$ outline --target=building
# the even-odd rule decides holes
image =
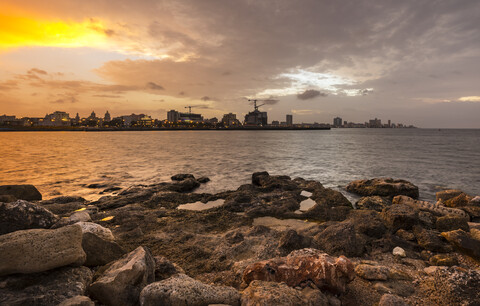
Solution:
[[[93,110],[91,114],[87,119],[90,120],[94,120],[98,119],[96,116],[96,114]]]
[[[146,114],[134,114],[132,113],[131,115],[127,115],[119,117],[123,120],[123,125],[129,127],[136,124],[136,123],[140,121],[144,118],[149,116],[144,115]]]
[[[286,125],[288,126],[292,126],[293,124],[293,115],[289,114],[287,114],[286,117]]]
[[[280,122],[276,120],[272,121],[271,125],[274,126],[279,126],[280,124]]]
[[[12,115],[14,116],[8,116],[4,114],[5,115],[0,116],[0,124],[7,124],[9,122],[16,120],[16,116]]]
[[[104,121],[108,122],[111,121],[111,116],[108,111],[109,110],[107,110],[104,116]]]
[[[267,112],[261,112],[257,110],[250,112],[246,115],[245,114],[245,119],[244,124],[246,125],[259,126],[265,126],[269,123],[268,122]]]
[[[71,126],[71,120],[68,113],[60,111],[54,111],[56,112],[50,114],[46,114],[43,120],[44,121],[39,122],[39,125],[44,126]]]
[[[224,126],[238,126],[240,125],[240,121],[236,118],[236,114],[230,113],[226,114],[225,113],[222,119],[222,122]]]
[[[333,120],[333,126],[336,127],[341,127],[342,125],[342,118],[338,117],[335,117]]]
[[[169,110],[171,111],[167,112],[167,121],[170,122],[178,122],[179,120],[179,112],[178,112],[174,110]]]
[[[368,127],[373,128],[380,128],[382,127],[381,120],[376,118],[374,119],[369,120]]]

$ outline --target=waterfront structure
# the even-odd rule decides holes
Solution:
[[[380,128],[382,127],[381,120],[376,118],[374,119],[369,120],[369,125],[367,125],[371,128]]]
[[[16,120],[16,116],[15,115],[11,116],[7,116],[5,113],[4,115],[0,116],[0,123],[10,122]]]
[[[179,120],[179,112],[174,110],[169,110],[171,111],[167,112],[167,121],[170,122],[178,122]]]
[[[131,124],[135,124],[140,121],[144,118],[149,116],[144,115],[146,114],[136,114],[132,113],[131,115],[125,115],[120,117],[123,121],[123,125],[127,127],[129,127],[133,125]]]
[[[111,121],[111,116],[108,111],[109,110],[107,110],[104,116],[104,121]]]
[[[245,117],[244,125],[249,126],[266,126],[268,123],[268,119],[267,112],[261,112],[257,109],[264,104],[260,105],[257,106],[257,100],[253,100],[254,104],[254,110],[253,112],[249,112]]]
[[[286,117],[286,125],[288,126],[292,126],[293,124],[293,115],[289,114],[287,114]]]
[[[44,126],[71,126],[71,120],[68,113],[61,111],[54,111],[56,112],[50,114],[46,114],[43,120],[39,122],[39,125]]]
[[[338,117],[335,117],[333,120],[333,126],[336,127],[341,127],[342,125],[342,118]]]
[[[181,122],[185,122],[189,123],[194,122],[203,122],[203,118],[200,114],[190,113],[192,112],[187,113],[179,112],[175,110],[170,110],[167,114],[167,121],[172,123]]]
[[[236,119],[236,114],[230,113],[226,114],[225,113],[222,119],[222,122],[224,126],[229,126],[227,127],[234,126],[240,126],[241,124],[237,118]]]

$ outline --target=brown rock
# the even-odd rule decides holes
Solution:
[[[446,190],[440,191],[436,193],[436,200],[442,202],[444,202],[459,195],[463,193],[461,190],[453,189],[450,189]]]
[[[464,193],[461,194],[445,201],[444,202],[445,206],[454,208],[463,207],[468,205],[472,198],[466,194]]]
[[[119,258],[124,254],[125,254],[125,250],[119,246],[116,242],[105,240],[91,233],[87,232],[83,234],[82,246],[87,256],[87,258],[84,264],[86,266],[101,266],[106,264]]]
[[[458,260],[457,259],[454,255],[446,254],[438,254],[431,257],[430,256],[429,263],[433,266],[453,266],[458,264]]]
[[[365,196],[374,196],[372,195],[382,196],[393,197],[397,195],[405,195],[416,199],[419,195],[418,187],[407,181],[398,179],[386,178],[375,178],[368,180],[360,180],[354,181],[350,183],[346,186],[347,191]]]
[[[387,280],[389,277],[389,270],[387,267],[383,266],[378,266],[366,264],[358,264],[355,269],[355,273],[359,276],[367,280]]]
[[[17,198],[12,195],[0,195],[0,202],[6,203],[13,202],[17,200]]]
[[[95,304],[89,297],[85,296],[76,296],[62,302],[57,306],[94,306]]]
[[[414,209],[407,205],[401,204],[396,204],[384,209],[380,215],[384,222],[387,228],[389,228],[393,233],[400,229],[404,229],[406,230],[411,229],[417,220],[417,215]]]
[[[22,200],[9,203],[0,203],[0,235],[20,230],[39,228],[50,228],[58,219],[58,217],[46,209],[38,205]]]
[[[3,185],[1,186],[0,187],[0,195],[11,195],[18,199],[25,200],[29,201],[42,200],[42,196],[40,192],[37,190],[35,186],[31,185]]]
[[[384,294],[381,298],[379,303],[378,306],[407,306],[410,305],[406,303],[404,299],[396,295],[390,294]]]
[[[419,226],[414,226],[413,232],[416,238],[419,245],[425,249],[430,251],[437,252],[444,252],[449,251],[450,246],[442,241],[441,237],[438,232],[433,231],[425,229]]]
[[[469,231],[469,227],[466,218],[465,218],[458,216],[450,215],[446,215],[448,216],[439,217],[436,221],[436,229],[441,232],[446,232],[454,230],[461,229],[465,231]]]
[[[477,259],[480,259],[480,241],[472,237],[467,233],[460,229],[454,231],[446,232],[441,233],[442,236],[453,245],[462,252]]]
[[[54,230],[36,229],[18,231],[0,236],[0,275],[6,275],[14,273],[32,273],[44,271],[68,265],[82,265],[86,259],[86,255],[82,247],[82,231],[79,225],[73,225]]]
[[[357,234],[355,230],[355,226],[350,222],[342,222],[328,226],[325,230],[318,234],[314,238],[314,242],[318,245],[320,249],[324,250],[330,254],[334,255],[357,256],[363,255],[364,249],[364,244],[357,238]]]
[[[329,290],[333,292],[344,292],[347,283],[353,280],[354,276],[354,266],[346,257],[341,256],[336,259],[326,254],[314,249],[305,249],[294,251],[286,257],[275,258],[268,260],[262,261],[249,265],[245,270],[243,276],[243,280],[247,285],[254,280],[258,280],[278,282],[284,282],[291,287],[298,286],[307,281],[312,281],[318,288]]]
[[[391,205],[392,203],[388,199],[380,197],[381,196],[368,196],[366,197],[362,197],[358,202],[357,200],[356,207],[357,209],[361,209],[374,210],[380,212],[385,208]]]

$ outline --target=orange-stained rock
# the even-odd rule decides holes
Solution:
[[[298,286],[308,281],[314,282],[317,287],[321,289],[325,289],[337,293],[345,292],[346,284],[353,280],[355,275],[353,263],[347,257],[343,256],[336,258],[315,249],[302,249],[291,252],[287,257],[281,257],[263,261],[257,262],[248,266],[245,270],[243,276],[243,280],[247,285],[254,280],[258,280],[278,282],[284,282],[291,287]]]

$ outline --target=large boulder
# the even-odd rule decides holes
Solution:
[[[449,190],[444,190],[437,192],[436,193],[436,200],[442,202],[444,202],[459,195],[463,193],[461,190],[453,189],[447,189]]]
[[[343,222],[328,226],[325,230],[315,236],[314,240],[319,249],[325,250],[329,254],[333,255],[358,256],[362,255],[364,251],[364,244],[357,238],[357,234],[355,230],[355,226],[350,222]]]
[[[58,221],[58,217],[46,209],[38,205],[22,200],[9,203],[0,203],[0,235],[20,230],[39,228],[49,228]]]
[[[453,245],[462,252],[477,259],[480,259],[480,240],[475,239],[470,235],[464,231],[460,229],[454,231],[446,232],[441,233],[442,236]]]
[[[30,201],[42,200],[42,196],[35,186],[31,185],[1,185],[0,188],[0,195],[9,195],[13,196],[18,199]]]
[[[168,279],[150,284],[143,289],[140,296],[140,304],[143,306],[153,306],[157,305],[174,306],[188,306],[186,305],[198,306],[214,304],[240,305],[240,295],[238,291],[231,287],[207,285],[192,278],[184,274],[176,274]]]
[[[304,292],[290,287],[283,283],[269,282],[254,280],[250,284],[242,293],[242,306],[254,306],[258,305],[267,306],[293,306],[297,305],[299,306],[303,305],[312,306],[325,306],[329,305],[327,297],[320,291],[307,288],[308,292]]]
[[[95,306],[95,303],[87,296],[82,296],[78,295],[78,296],[73,297],[64,301],[57,306]]]
[[[444,205],[448,207],[452,207],[454,208],[467,206],[472,199],[471,197],[464,193],[461,193],[461,194],[457,196],[444,201]]]
[[[458,216],[452,215],[446,215],[448,216],[444,216],[437,218],[436,223],[436,229],[441,232],[446,232],[454,230],[461,229],[465,231],[469,231],[469,226],[466,218]]]
[[[292,252],[286,257],[280,257],[254,263],[246,267],[243,274],[243,283],[250,284],[253,280],[258,280],[278,282],[283,282],[292,287],[298,286],[307,281],[312,281],[318,288],[322,289],[329,290],[335,293],[344,292],[347,284],[353,280],[354,276],[354,267],[350,260],[343,256],[336,258],[332,257],[325,253],[314,249],[303,249]]]
[[[168,190],[178,192],[188,192],[192,191],[201,185],[200,184],[199,182],[193,178],[188,178],[183,180],[176,183],[172,184],[168,187]]]
[[[69,225],[74,224],[78,222],[87,222],[91,221],[91,219],[90,215],[87,211],[83,210],[84,211],[78,211],[67,217],[61,219],[52,226],[51,228],[58,228]]]
[[[83,234],[82,246],[87,256],[86,260],[84,265],[89,266],[99,266],[104,265],[119,258],[127,252],[115,242],[102,239],[94,234],[88,232]]]
[[[380,215],[384,222],[387,228],[394,232],[400,229],[411,229],[417,220],[417,215],[414,209],[407,205],[401,204],[396,204],[384,209]]]
[[[80,226],[83,234],[88,233],[94,234],[95,235],[104,240],[108,241],[112,241],[116,240],[111,230],[100,225],[92,222],[77,222],[76,225]]]
[[[188,179],[195,179],[194,175],[192,174],[175,174],[177,175],[173,175],[171,178],[172,181],[182,181]]]
[[[68,265],[82,265],[86,259],[86,255],[82,247],[82,231],[79,225],[73,225],[54,230],[36,229],[18,231],[0,236],[0,275],[6,275],[16,273],[31,273],[40,272]]]
[[[380,280],[384,281],[388,279],[390,274],[390,271],[388,267],[376,265],[364,264],[360,264],[355,267],[355,272],[356,274],[364,279],[369,280]]]
[[[155,273],[155,263],[149,249],[141,246],[111,264],[89,287],[89,291],[94,298],[106,305],[137,305],[141,290],[147,285],[154,281]]]
[[[348,184],[346,188],[347,191],[358,194],[364,196],[380,196],[393,197],[397,195],[405,195],[416,199],[419,195],[418,187],[409,182],[405,180],[388,178],[373,178],[375,179],[363,180],[359,180],[353,181]]]
[[[0,202],[4,203],[8,203],[13,202],[17,200],[17,198],[12,195],[0,195]]]
[[[342,221],[346,219],[353,207],[349,200],[345,196],[339,192],[335,190],[327,188],[318,188],[313,191],[311,198],[317,203],[305,212],[303,216],[311,219],[323,221]]]
[[[413,229],[413,232],[417,241],[420,246],[429,251],[436,252],[443,252],[450,251],[451,247],[446,243],[442,239],[439,232],[434,231],[425,229],[419,226],[415,226]]]
[[[381,298],[379,302],[378,306],[407,306],[409,305],[403,298],[396,295],[390,294],[384,294]]]
[[[352,210],[349,215],[348,219],[354,224],[355,230],[365,235],[376,238],[381,238],[384,234],[386,232],[386,228],[383,221],[380,217],[378,212],[371,210]]]
[[[17,274],[4,277],[0,277],[0,305],[18,306],[31,305],[57,305],[77,296],[82,296],[86,293],[87,285],[91,282],[93,274],[88,267],[65,267],[49,271],[31,274]],[[80,305],[78,304],[65,304],[68,305]]]
[[[356,209],[367,210],[374,210],[380,212],[385,208],[391,205],[391,201],[384,197],[376,196],[366,196],[368,197],[363,197],[355,203]]]

